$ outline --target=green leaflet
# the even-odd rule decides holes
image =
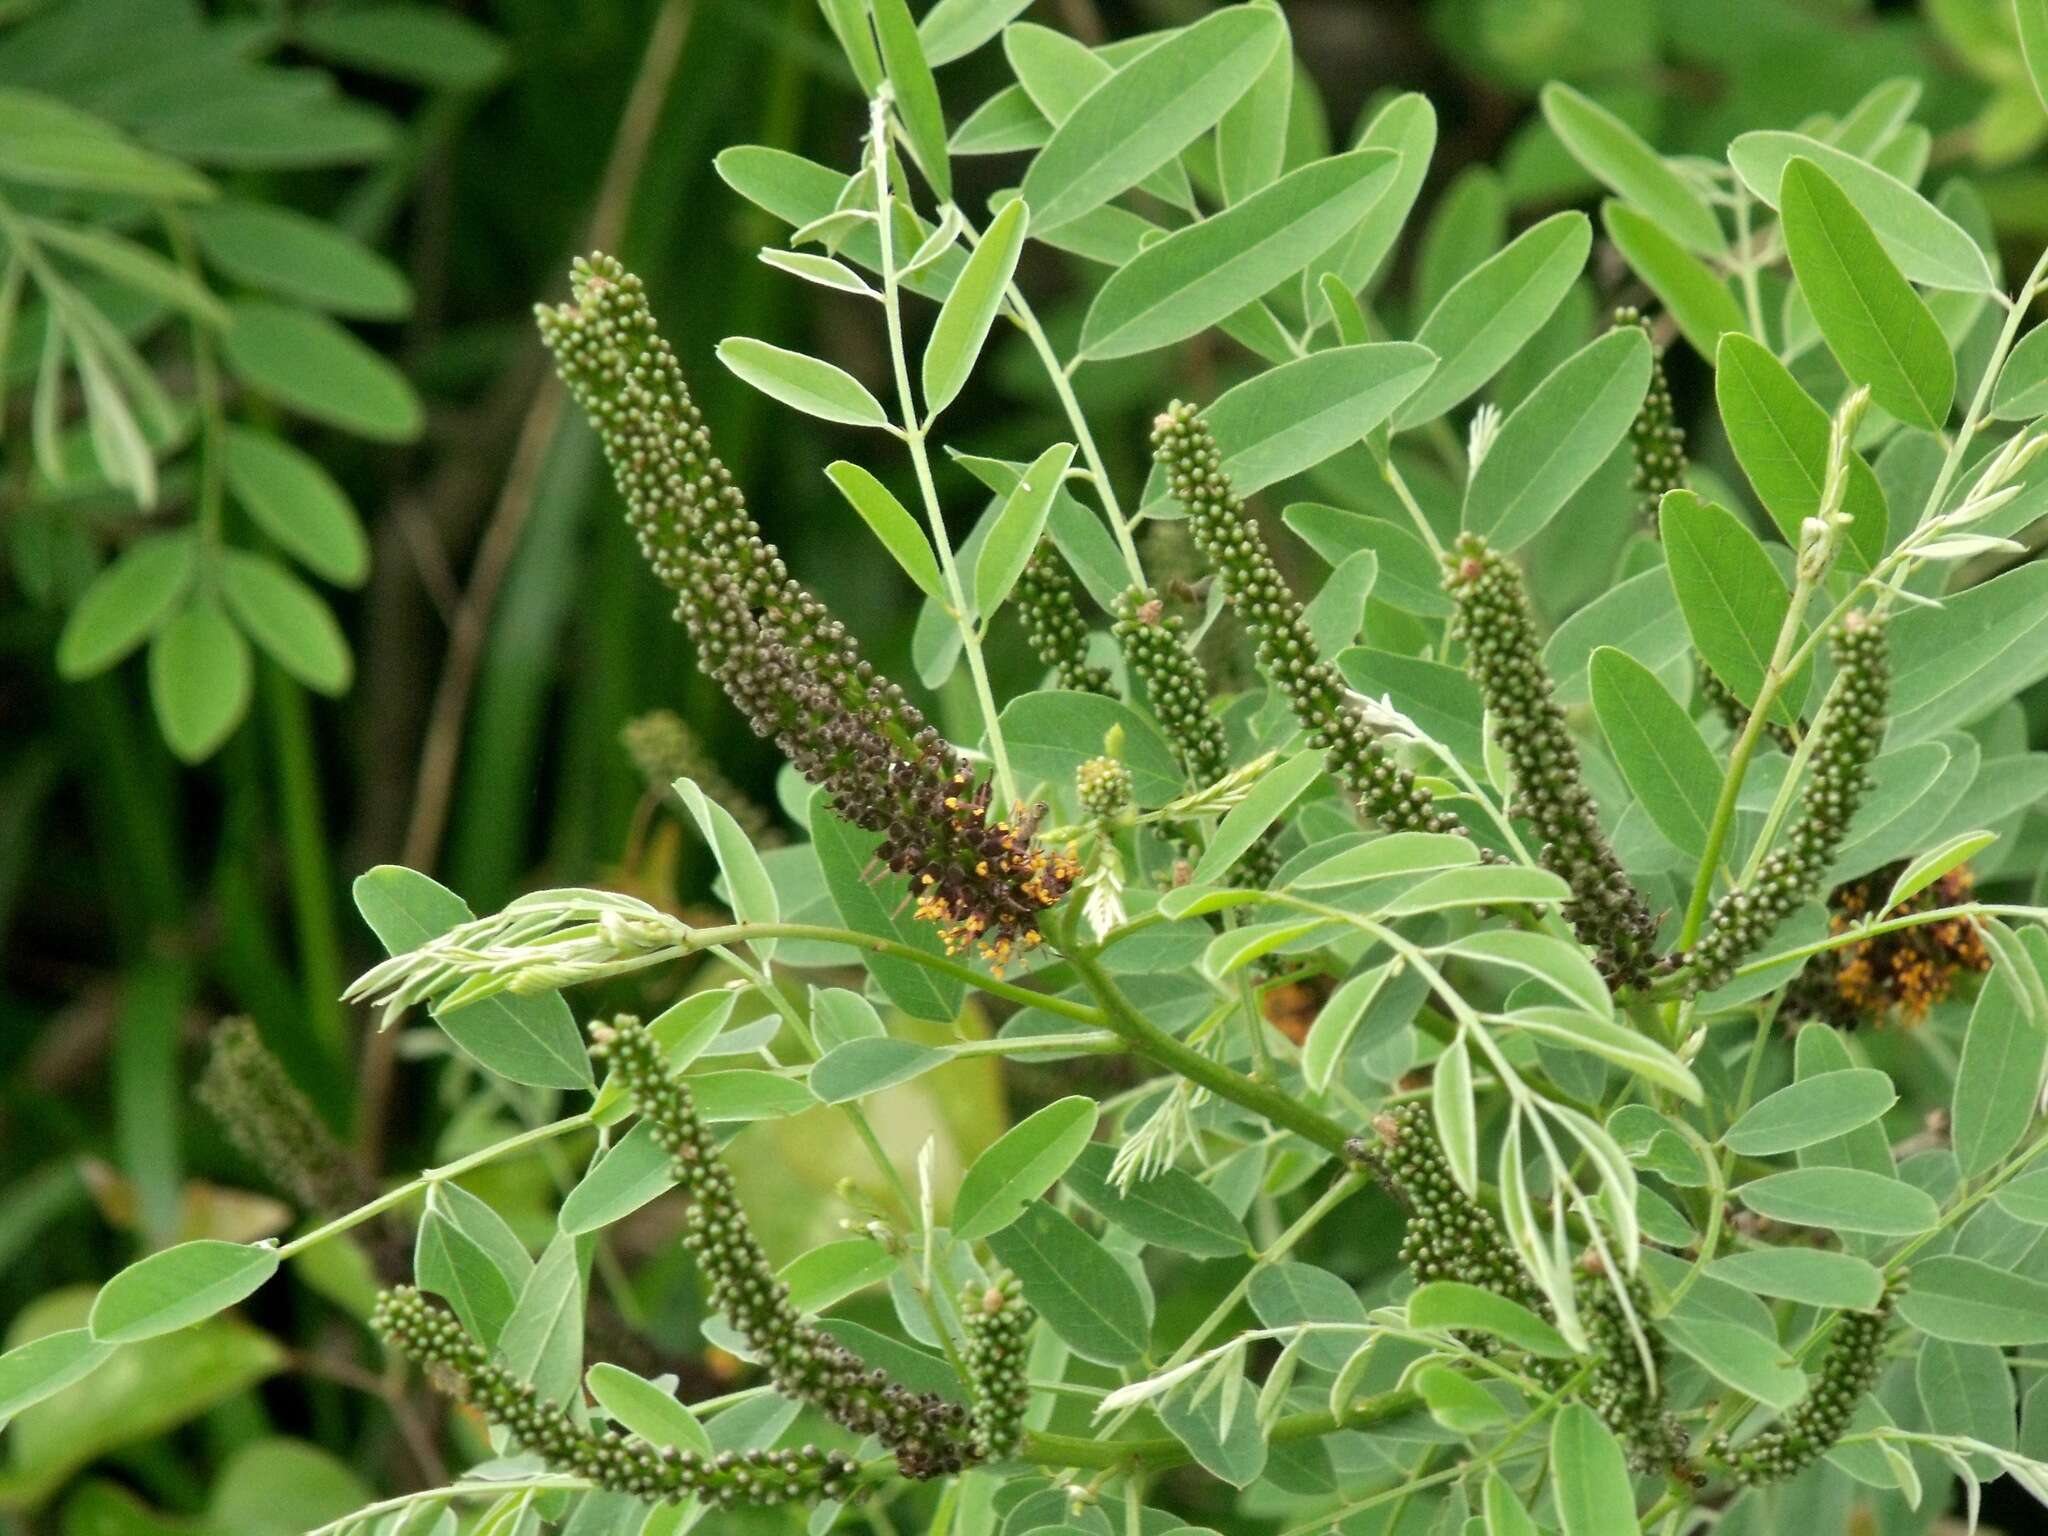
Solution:
[[[1869,386],[1875,403],[1902,421],[1938,431],[1948,418],[1956,387],[1955,361],[1936,320],[1890,259],[1863,216],[1829,174],[1809,159],[1794,157],[1786,164],[1780,195],[1784,237],[1794,271],[1823,336],[1852,382]]]
[[[1509,414],[1469,483],[1461,526],[1485,537],[1499,552],[1512,552],[1540,532],[1622,441],[1643,402],[1651,371],[1650,344],[1640,328],[1629,325],[1595,339],[1563,361]]]
[[[1256,80],[1283,39],[1284,29],[1273,14],[1250,6],[1222,10],[1151,48],[1081,100],[1030,165],[1021,189],[1042,228],[1051,231],[1082,216],[1149,175],[1216,122]]]
[[[1964,229],[1903,181],[1865,160],[1799,133],[1765,131],[1742,134],[1729,147],[1729,161],[1754,196],[1776,207],[1785,171],[1794,157],[1809,160],[1838,185],[1909,281],[1922,285],[1982,294],[1997,286],[1982,250]]]
[[[1426,383],[1397,410],[1392,423],[1397,430],[1419,425],[1454,407],[1489,380],[1545,322],[1583,268],[1591,243],[1591,225],[1582,213],[1564,211],[1532,227],[1456,284],[1438,303],[1418,330],[1415,341],[1438,358],[1438,366]]]
[[[1133,1279],[1099,1242],[1050,1205],[1040,1200],[1027,1206],[1019,1218],[988,1238],[990,1250],[1021,1280],[1026,1298],[1056,1335],[1079,1356],[1106,1365],[1130,1364],[1143,1355],[1150,1338],[1143,1299]]]
[[[1754,534],[1731,513],[1685,490],[1666,494],[1659,519],[1669,563],[1671,583],[1698,653],[1745,706],[1755,704],[1773,651],[1790,605],[1790,593]],[[1805,699],[1810,667],[1803,667],[1781,693],[1773,714],[1789,722]]]
[[[1695,253],[1710,255],[1724,254],[1727,243],[1714,212],[1691,183],[1673,169],[1620,118],[1570,86],[1556,81],[1544,87],[1539,100],[1546,120],[1571,153],[1598,178]]]
[[[1597,715],[1623,775],[1651,820],[1679,850],[1696,860],[1703,854],[1721,783],[1722,770],[1687,712],[1649,669],[1617,649],[1606,646],[1594,652],[1591,663],[1592,696]]]
[[[1303,166],[1231,208],[1175,232],[1144,249],[1112,275],[1098,293],[1082,326],[1081,354],[1098,360],[1126,356],[1173,344],[1225,319],[1319,258],[1354,227],[1391,187],[1401,162],[1390,150],[1366,149]]]
[[[1776,355],[1744,334],[1723,335],[1716,358],[1715,382],[1716,400],[1730,444],[1763,505],[1789,545],[1797,549],[1803,522],[1819,510],[1831,434],[1828,413],[1804,391]],[[1875,564],[1884,551],[1888,517],[1884,494],[1876,478],[1860,455],[1851,455],[1845,505],[1852,518],[1844,554],[1864,569]]]

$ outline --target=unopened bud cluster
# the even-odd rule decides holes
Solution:
[[[1881,1372],[1884,1345],[1894,1298],[1888,1291],[1874,1311],[1848,1311],[1841,1316],[1820,1369],[1802,1401],[1782,1421],[1738,1446],[1718,1435],[1709,1445],[1709,1454],[1726,1465],[1737,1482],[1750,1486],[1781,1481],[1798,1474],[1825,1455],[1845,1433],[1859,1404],[1875,1385]]]
[[[1258,666],[1271,685],[1286,697],[1311,743],[1325,753],[1332,771],[1353,791],[1366,813],[1386,829],[1448,833],[1464,830],[1455,814],[1438,806],[1413,773],[1393,760],[1354,705],[1336,669],[1320,657],[1303,609],[1273,560],[1262,535],[1226,476],[1213,434],[1189,403],[1177,402],[1155,420],[1154,451],[1200,551],[1221,580],[1233,608],[1255,644]]]
[[[1106,695],[1113,694],[1108,670],[1087,660],[1086,647],[1089,628],[1080,608],[1077,584],[1051,540],[1042,540],[1018,579],[1014,594],[1031,649],[1041,663],[1053,671],[1060,689]]]
[[[1634,985],[1644,981],[1655,962],[1656,921],[1614,853],[1598,820],[1598,809],[1584,779],[1582,762],[1542,660],[1540,640],[1516,568],[1476,535],[1463,535],[1449,556],[1447,588],[1455,604],[1451,633],[1466,649],[1467,665],[1480,687],[1496,737],[1511,766],[1516,812],[1532,822],[1542,840],[1539,859],[1572,889],[1563,913],[1610,983]]]
[[[634,1441],[613,1431],[594,1432],[578,1425],[568,1411],[495,1362],[451,1314],[429,1303],[417,1290],[407,1287],[383,1292],[373,1312],[371,1326],[392,1345],[424,1367],[438,1381],[556,1471],[580,1476],[598,1487],[655,1503],[698,1498],[725,1508],[844,1498],[856,1487],[858,1465],[842,1452],[807,1445],[801,1448],[708,1454]]]
[[[973,1396],[971,1423],[976,1458],[990,1462],[1010,1455],[1021,1441],[1024,1416],[1030,1401],[1028,1365],[1029,1337],[1036,1314],[1023,1299],[1021,1285],[1015,1276],[1004,1271],[982,1287],[970,1287],[961,1300],[964,1337],[963,1359]]]
[[[1641,498],[1642,514],[1648,526],[1655,527],[1662,495],[1682,486],[1687,461],[1685,432],[1677,424],[1674,404],[1664,366],[1663,348],[1653,345],[1651,376],[1645,399],[1631,425],[1630,436],[1634,468],[1633,486]],[[1635,306],[1622,306],[1614,311],[1614,325],[1649,329],[1646,317]]]
[[[1756,953],[1788,914],[1821,891],[1828,870],[1869,787],[1871,765],[1883,738],[1889,686],[1888,651],[1882,623],[1854,612],[1838,625],[1830,638],[1838,674],[1826,712],[1818,723],[1811,775],[1803,794],[1800,813],[1786,833],[1784,844],[1769,855],[1748,887],[1728,893],[1713,909],[1691,957],[1696,990],[1722,985],[1743,961]]]
[[[1225,728],[1210,707],[1205,676],[1186,642],[1183,618],[1169,611],[1159,593],[1134,586],[1117,599],[1112,630],[1134,680],[1143,687],[1144,694],[1191,783],[1198,788],[1217,781],[1230,770]]]
[[[673,1175],[689,1200],[683,1241],[708,1282],[711,1303],[747,1341],[784,1395],[810,1403],[854,1433],[876,1435],[891,1452],[904,1475],[918,1479],[948,1475],[968,1466],[976,1456],[966,1409],[933,1394],[912,1393],[832,1340],[798,1313],[758,1241],[712,1133],[698,1116],[685,1080],[668,1069],[655,1042],[636,1018],[624,1016],[593,1028],[593,1055],[610,1062],[670,1162]]]
[[[1408,1222],[1398,1256],[1418,1282],[1457,1281],[1491,1291],[1547,1317],[1552,1309],[1517,1256],[1495,1216],[1459,1187],[1424,1104],[1411,1102],[1384,1111],[1373,1119],[1374,1140],[1361,1138],[1350,1145],[1408,1210]]]
[[[1596,1268],[1582,1272],[1575,1288],[1577,1310],[1588,1339],[1592,1366],[1582,1389],[1585,1401],[1620,1440],[1634,1469],[1645,1472],[1673,1470],[1684,1462],[1690,1438],[1679,1420],[1665,1406],[1663,1391],[1666,1353],[1661,1337],[1649,1326],[1649,1293],[1639,1277],[1623,1280],[1643,1339],[1639,1342],[1624,1311],[1612,1277]],[[1643,1346],[1649,1347],[1649,1363],[1644,1361]]]
[[[1117,598],[1112,629],[1132,679],[1144,689],[1144,695],[1193,788],[1199,791],[1224,779],[1231,770],[1226,732],[1209,701],[1207,680],[1187,638],[1183,618],[1171,612],[1157,591],[1133,586]],[[1265,887],[1277,872],[1279,861],[1269,833],[1253,845],[1239,861],[1238,878],[1248,886]],[[1183,836],[1183,848],[1192,858],[1197,845]]]
[[[1732,733],[1738,736],[1750,725],[1751,713],[1734,693],[1704,661],[1699,660],[1696,670],[1696,677],[1701,694]],[[1797,749],[1797,740],[1790,728],[1776,720],[1768,720],[1763,728],[1764,734],[1789,755]]]
[[[1408,1221],[1398,1256],[1418,1283],[1454,1281],[1490,1291],[1549,1321],[1556,1311],[1521,1262],[1495,1216],[1458,1185],[1424,1105],[1410,1102],[1376,1116],[1373,1139],[1357,1139],[1349,1148],[1408,1209]],[[1609,1278],[1598,1268],[1582,1273],[1574,1292],[1591,1354],[1584,1399],[1623,1443],[1638,1469],[1676,1468],[1684,1459],[1688,1436],[1662,1402],[1663,1345],[1647,1327],[1647,1295],[1638,1279],[1625,1280],[1639,1323],[1644,1325],[1655,1373],[1649,1371]],[[1562,1388],[1578,1368],[1570,1360],[1531,1358],[1526,1369],[1547,1389]],[[1461,1341],[1482,1352],[1496,1347],[1487,1335],[1467,1335]]]
[[[1081,804],[1091,816],[1101,820],[1113,820],[1131,808],[1132,800],[1132,780],[1129,768],[1115,757],[1099,756],[1085,761],[1076,769],[1076,791]]]
[[[977,947],[998,964],[1039,943],[1038,915],[1064,897],[1075,872],[1070,860],[1037,847],[1033,835],[1041,810],[1018,808],[991,824],[990,792],[894,685],[862,657],[850,633],[788,571],[774,546],[765,542],[728,470],[710,452],[709,436],[670,347],[658,335],[639,280],[601,254],[574,265],[571,304],[538,309],[539,328],[569,389],[587,413],[606,452],[642,550],[658,576],[679,594],[677,613],[696,647],[700,666],[721,685],[760,736],[771,738],[808,781],[826,788],[839,815],[881,837],[876,857],[910,881],[919,916],[938,924],[951,950]]]

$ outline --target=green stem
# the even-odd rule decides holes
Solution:
[[[1860,925],[1803,946],[1766,956],[1736,968],[1733,979],[1743,978],[1796,961],[1804,961],[1822,953],[1861,943],[1872,937],[1918,925],[1984,914],[2048,921],[2048,908],[2024,905],[1973,902],[1908,914],[1867,925]],[[1689,973],[1682,970],[1660,979],[1648,996],[1654,999],[1671,996],[1680,991]]]
[[[929,460],[927,441],[930,419],[920,420],[909,377],[892,232],[892,198],[889,183],[888,101],[879,95],[871,105],[872,144],[877,198],[877,226],[883,282],[883,300],[890,353],[902,421],[901,434],[910,451],[926,515],[964,655],[982,714],[1004,808],[1020,804],[1017,782],[1008,757],[977,626],[972,617],[939,502]]]
[[[1392,456],[1391,446],[1374,449],[1383,478],[1409,513],[1421,536],[1435,558],[1440,562],[1445,558],[1445,551],[1433,526],[1413,495]]]
[[[1738,237],[1739,260],[1736,267],[1742,287],[1751,337],[1761,343],[1768,344],[1768,337],[1762,313],[1758,276],[1758,254],[1753,248],[1750,214],[1751,202],[1746,189],[1738,180],[1734,204],[1734,214]]]
[[[308,1536],[341,1536],[342,1532],[368,1528],[375,1516],[396,1512],[431,1503],[437,1505],[465,1497],[500,1499],[510,1492],[529,1491],[578,1491],[590,1489],[593,1485],[588,1479],[570,1474],[543,1473],[508,1479],[491,1479],[457,1482],[441,1487],[400,1495],[365,1506],[336,1521],[311,1531]]]
[[[1283,1528],[1279,1536],[1309,1536],[1313,1532],[1339,1529],[1352,1516],[1383,1503],[1407,1498],[1426,1488],[1481,1473],[1504,1457],[1530,1430],[1553,1414],[1567,1392],[1576,1388],[1585,1378],[1584,1369],[1543,1398],[1520,1420],[1508,1428],[1487,1450],[1454,1466],[1420,1477],[1409,1477],[1396,1487],[1383,1489],[1311,1520]]]
[[[1698,937],[1709,909],[1715,874],[1721,863],[1723,849],[1734,822],[1746,769],[1763,734],[1772,709],[1792,672],[1788,663],[1800,643],[1800,625],[1815,589],[1811,580],[1803,576],[1797,581],[1757,698],[1733,749],[1694,878],[1693,888],[1678,941],[1680,951],[1689,949]]]
[[[848,1101],[839,1106],[854,1127],[868,1154],[902,1210],[906,1225],[919,1236],[927,1252],[932,1242],[931,1233],[922,1226],[920,1202],[914,1198],[889,1156],[860,1102]],[[726,960],[743,974],[780,1015],[814,1063],[821,1055],[815,1035],[806,1019],[764,971],[728,954]],[[965,1383],[970,1379],[940,1308],[921,1272],[911,1269],[912,1284],[958,1378]]]
[[[1916,531],[1939,514],[1969,445],[1980,426],[1996,379],[2034,297],[2048,278],[2048,252],[2044,252],[2008,310],[2006,321],[1961,426],[1949,449],[1915,526]],[[1812,632],[1786,666],[1786,675],[1794,674],[1822,637],[1871,584],[1878,586],[1876,612],[1885,611],[1915,565],[1903,545],[1838,603],[1826,622]],[[1790,805],[1800,774],[1814,749],[1815,733],[1808,732],[1793,760],[1742,876],[1747,881],[1761,864]],[[1822,701],[1823,712],[1833,698],[1839,678]]]
[[[592,1113],[587,1111],[537,1126],[440,1167],[424,1170],[407,1182],[397,1186],[364,1205],[324,1223],[282,1245],[277,1251],[281,1262],[363,1224],[400,1205],[431,1186],[449,1180],[527,1148],[594,1125]]]
[[[2008,311],[2001,333],[1983,372],[1961,428],[1949,450],[1922,512],[1921,523],[1937,515],[1962,463],[1963,455],[1978,429],[2004,361],[2013,346],[2034,298],[2048,279],[2048,250],[2044,250]]]
[[[1285,1257],[1335,1209],[1365,1184],[1365,1176],[1355,1171],[1335,1180],[1293,1224],[1254,1256],[1254,1261],[1214,1306],[1208,1315],[1181,1343],[1159,1369],[1166,1372],[1187,1363],[1205,1347],[1211,1335],[1231,1318],[1243,1301],[1258,1270]],[[1110,1437],[1140,1409],[1135,1403],[1121,1410],[1103,1430]]]
[[[1058,358],[1020,287],[1013,282],[1007,296],[1020,329],[1038,356],[1074,435],[1132,583],[1141,588],[1149,586],[1129,526],[1089,425],[1072,387],[1071,377]]]
[[[168,1246],[177,1237],[184,1169],[180,1133],[183,1103],[178,1068],[180,1026],[194,997],[195,975],[189,959],[169,954],[153,954],[130,966],[126,987],[115,1015],[111,1068],[116,1146],[136,1195],[138,1223],[150,1247]]]
[[[1076,948],[1065,956],[1100,1004],[1103,1024],[1156,1064],[1295,1133],[1343,1159],[1350,1132],[1283,1091],[1246,1076],[1198,1052],[1143,1017],[1091,953]]]

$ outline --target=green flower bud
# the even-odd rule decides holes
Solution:
[[[1383,749],[1334,668],[1320,657],[1302,608],[1267,550],[1264,539],[1222,469],[1220,452],[1210,431],[1191,405],[1177,402],[1155,420],[1154,450],[1199,550],[1224,584],[1226,595],[1254,643],[1259,671],[1288,701],[1311,743],[1324,752],[1332,772],[1346,783],[1368,815],[1388,830],[1463,832],[1462,824]]]
[[[1858,1405],[1875,1385],[1881,1371],[1884,1345],[1894,1298],[1888,1290],[1874,1311],[1842,1313],[1822,1364],[1804,1399],[1779,1423],[1736,1446],[1723,1434],[1710,1442],[1707,1453],[1726,1465],[1736,1481],[1748,1486],[1781,1481],[1799,1473],[1826,1454],[1845,1432]]]
[[[1730,731],[1739,736],[1748,726],[1752,714],[1712,669],[1702,659],[1696,665],[1696,678],[1700,692]],[[1797,749],[1797,740],[1790,728],[1774,720],[1765,723],[1764,734],[1789,755]]]
[[[264,1044],[252,1020],[236,1016],[222,1021],[213,1032],[207,1060],[195,1093],[243,1157],[302,1208],[311,1213],[338,1213],[369,1202],[379,1192],[306,1096],[300,1091],[277,1056]]]
[[[1012,1453],[1022,1439],[1023,1418],[1030,1402],[1028,1367],[1029,1334],[1037,1315],[1022,1298],[1021,1285],[1013,1275],[1003,1271],[985,1287],[970,1287],[961,1300],[965,1344],[963,1357],[973,1394],[972,1425],[977,1458],[996,1461]]]
[[[876,1435],[895,1456],[900,1470],[912,1479],[949,1475],[971,1464],[976,1454],[965,1408],[932,1394],[915,1394],[873,1369],[800,1316],[758,1241],[712,1133],[698,1116],[686,1081],[668,1069],[654,1040],[636,1018],[623,1016],[592,1028],[593,1056],[609,1061],[670,1161],[671,1172],[690,1201],[683,1241],[708,1281],[711,1301],[765,1363],[778,1388],[789,1397],[811,1403],[853,1433]]]
[[[1132,779],[1128,767],[1116,758],[1104,756],[1085,760],[1076,771],[1077,796],[1090,815],[1103,820],[1113,819],[1129,809],[1132,802]]]
[[[1155,591],[1131,587],[1116,602],[1113,631],[1129,669],[1174,750],[1192,786],[1200,788],[1221,779],[1230,769],[1228,746],[1223,726],[1210,707],[1206,678],[1186,642],[1183,619],[1169,612],[1163,599]]]
[[[1676,424],[1675,410],[1664,366],[1662,347],[1653,347],[1651,377],[1645,399],[1629,430],[1635,471],[1633,485],[1642,498],[1641,507],[1646,524],[1655,529],[1662,495],[1683,485],[1687,461],[1685,432]],[[1638,308],[1625,305],[1614,312],[1615,326],[1636,326],[1648,333],[1649,323]]]
[[[771,815],[727,778],[687,723],[673,710],[657,709],[629,719],[620,732],[620,743],[650,790],[680,811],[681,805],[667,798],[674,780],[688,777],[714,802],[730,812],[751,841],[761,847],[778,847],[786,840]]]
[[[1854,612],[1839,624],[1830,638],[1838,675],[1826,712],[1815,728],[1818,735],[1800,813],[1747,888],[1728,893],[1711,911],[1692,955],[1694,991],[1722,985],[1742,962],[1758,952],[1788,913],[1823,891],[1826,874],[1870,785],[1870,765],[1883,739],[1889,687],[1888,647],[1882,622]]]
[[[1067,566],[1049,539],[1042,540],[1018,580],[1015,595],[1029,644],[1041,663],[1054,671],[1059,688],[1108,696],[1113,693],[1109,671],[1087,660],[1086,645],[1089,627],[1079,607],[1078,588]]]
[[[585,1478],[599,1487],[658,1504],[696,1498],[726,1508],[744,1504],[761,1506],[844,1498],[856,1489],[859,1465],[842,1452],[811,1447],[705,1455],[581,1428],[565,1408],[541,1396],[535,1387],[494,1362],[452,1315],[428,1303],[418,1291],[407,1287],[383,1292],[371,1316],[372,1328],[393,1346],[424,1367],[443,1389],[467,1401],[553,1470]]]
[[[1491,1291],[1548,1318],[1552,1309],[1516,1255],[1496,1217],[1459,1187],[1433,1126],[1428,1108],[1420,1103],[1405,1103],[1374,1118],[1375,1140],[1360,1138],[1349,1144],[1353,1156],[1365,1162],[1409,1211],[1406,1229],[1398,1255],[1418,1284],[1442,1280],[1462,1282]]]
[[[1453,1281],[1475,1286],[1514,1302],[1548,1321],[1555,1311],[1515,1253],[1495,1216],[1458,1186],[1424,1105],[1411,1102],[1383,1113],[1374,1120],[1375,1142],[1359,1139],[1350,1145],[1354,1159],[1365,1162],[1407,1207],[1410,1215],[1399,1254],[1417,1283]],[[1582,1271],[1574,1295],[1591,1351],[1583,1397],[1620,1439],[1638,1470],[1676,1469],[1684,1460],[1689,1437],[1663,1404],[1664,1351],[1661,1340],[1648,1327],[1648,1294],[1639,1279],[1625,1281],[1638,1320],[1645,1328],[1654,1375],[1646,1365],[1612,1284],[1602,1270]],[[1553,1390],[1564,1386],[1581,1368],[1576,1360],[1532,1357],[1525,1367],[1536,1381]],[[1462,1343],[1485,1353],[1498,1347],[1490,1335],[1463,1335]]]
[[[1625,1281],[1630,1301],[1651,1353],[1648,1367],[1609,1276],[1597,1270],[1582,1271],[1575,1288],[1576,1305],[1589,1342],[1592,1365],[1582,1391],[1585,1400],[1621,1441],[1635,1470],[1647,1472],[1676,1470],[1685,1460],[1690,1436],[1663,1404],[1666,1353],[1661,1338],[1649,1325],[1649,1293],[1639,1277]]]
[[[1113,630],[1131,677],[1142,691],[1193,788],[1200,789],[1217,783],[1231,771],[1226,733],[1209,702],[1207,679],[1187,640],[1182,618],[1170,612],[1158,592],[1133,586],[1117,598]],[[1266,887],[1278,870],[1279,860],[1271,831],[1250,848],[1239,862],[1239,878],[1249,886]],[[1194,858],[1200,850],[1192,835],[1183,830],[1178,839],[1185,854]]]
[[[1464,535],[1448,558],[1447,588],[1455,604],[1451,633],[1466,649],[1467,666],[1479,685],[1499,744],[1510,762],[1515,794],[1513,810],[1533,823],[1541,839],[1540,861],[1572,888],[1563,914],[1613,985],[1640,985],[1655,964],[1656,920],[1609,845],[1584,777],[1582,762],[1542,660],[1542,646],[1515,567],[1476,536]]]

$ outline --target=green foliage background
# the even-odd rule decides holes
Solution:
[[[174,1236],[260,1236],[285,1220],[187,1097],[203,1030],[222,1014],[248,1013],[332,1122],[385,1168],[442,1161],[488,1139],[493,1109],[459,1076],[388,1061],[338,993],[374,951],[346,902],[346,876],[387,860],[430,871],[482,913],[531,885],[622,882],[668,905],[703,900],[712,869],[702,846],[648,811],[619,729],[648,708],[677,708],[741,787],[772,802],[772,762],[698,676],[620,518],[593,441],[544,366],[529,305],[559,295],[568,256],[601,242],[645,276],[706,412],[770,534],[893,676],[913,677],[914,591],[818,472],[857,436],[776,409],[709,361],[714,341],[738,332],[810,351],[870,379],[887,366],[855,304],[785,280],[754,257],[783,233],[719,181],[712,156],[743,141],[850,164],[866,111],[812,0],[499,0],[416,9],[464,25],[427,47],[352,47],[351,14],[391,7],[161,0],[3,0],[0,87],[38,91],[117,123],[141,146],[189,161],[240,201],[299,211],[383,254],[407,279],[410,312],[346,322],[418,395],[424,426],[355,436],[242,377],[228,385],[238,419],[289,438],[340,482],[368,530],[367,578],[322,585],[354,661],[322,694],[259,653],[246,717],[193,765],[168,748],[139,659],[79,680],[58,675],[59,632],[101,566],[145,533],[195,523],[205,494],[188,462],[146,514],[84,454],[70,483],[54,486],[31,452],[38,355],[26,307],[6,353],[6,435],[0,455],[0,1317],[80,1310],[94,1280]],[[1884,78],[1920,79],[1935,171],[1970,171],[2001,242],[2028,254],[2048,235],[2047,121],[2026,83],[2002,4],[1972,0],[1889,6],[1849,0],[1300,0],[1285,7],[1332,137],[1343,142],[1377,92],[1418,88],[1436,102],[1444,134],[1391,291],[1419,313],[1477,242],[1594,191],[1541,124],[1533,92],[1554,77],[1589,91],[1666,152],[1718,153],[1734,133],[1846,108]],[[331,1323],[279,1291],[238,1322],[156,1340],[59,1433],[14,1437],[0,1460],[0,1529],[284,1531],[343,1510],[388,1480],[391,1425],[345,1381],[256,1388]],[[1230,354],[1196,346],[1169,368],[1158,356],[1088,368],[1078,387],[1119,480],[1142,479],[1146,421],[1169,392],[1209,397],[1229,381]],[[899,1163],[937,1126],[956,1167],[1058,1080],[948,1069],[901,1104]],[[1057,433],[1052,399],[1026,356],[1000,350],[949,417],[950,435],[989,454],[1025,459]],[[836,1143],[795,1132],[755,1203],[793,1244],[841,1172]],[[1087,39],[1193,20],[1197,0],[1041,0],[1023,14]],[[1608,583],[1613,552],[1550,540],[1536,554],[1536,597],[1554,622]],[[180,391],[192,367],[173,316],[113,293],[106,309]],[[952,123],[1008,80],[993,48],[940,73]],[[641,1280],[655,1337],[686,1337],[690,1320],[652,1272]],[[1009,628],[994,646],[999,695],[1027,685],[1037,670]],[[1008,159],[959,161],[970,204],[1015,177]],[[223,513],[230,546],[268,549],[267,530],[231,499]],[[937,722],[972,737],[964,677],[933,700]],[[1676,364],[1681,421],[1708,402],[1705,370]],[[950,466],[941,493],[963,515],[985,500]],[[493,1203],[540,1212],[542,1191],[497,1187]],[[1063,335],[1079,327],[1080,300],[1048,312]],[[1708,439],[1701,459],[1731,471],[1725,446]]]

